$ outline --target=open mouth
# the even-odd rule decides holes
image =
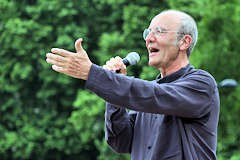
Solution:
[[[159,51],[159,49],[155,48],[151,48],[149,49],[150,53],[155,53]]]

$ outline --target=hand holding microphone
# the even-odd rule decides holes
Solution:
[[[105,69],[111,70],[121,74],[127,75],[126,67],[132,65],[137,64],[139,62],[140,58],[139,54],[135,52],[131,52],[123,59],[118,56],[114,58],[112,58],[106,62],[106,64],[102,67]]]

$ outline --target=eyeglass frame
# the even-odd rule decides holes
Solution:
[[[161,34],[162,33],[175,32],[179,34],[184,34],[178,31],[170,30],[162,30],[161,27],[158,26],[154,29],[156,30],[150,31],[152,30],[148,28],[144,29],[143,34],[143,38],[146,42],[147,35],[148,36],[152,31],[155,37],[157,34],[158,38]],[[148,32],[148,34],[145,33]]]

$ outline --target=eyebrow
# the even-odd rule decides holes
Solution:
[[[169,30],[167,29],[163,26],[155,26],[155,28],[154,29],[158,27],[162,30],[167,31],[165,30]],[[148,28],[151,29],[153,28]]]
[[[158,26],[161,30],[165,31],[168,30],[168,29],[164,27]]]

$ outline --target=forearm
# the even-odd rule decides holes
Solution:
[[[112,104],[107,103],[106,105],[105,120],[105,137],[107,141],[107,142],[116,152],[121,153],[130,153],[131,149],[131,145],[133,134],[134,123],[134,119],[133,115],[129,115],[124,108],[112,105]]]
[[[113,104],[119,105],[132,110],[144,112],[163,114],[173,115],[185,117],[197,117],[201,116],[209,111],[208,105],[209,107],[211,100],[212,89],[211,84],[209,87],[210,79],[202,80],[197,77],[192,76],[191,79],[185,79],[180,82],[158,84],[158,83],[148,81],[116,74],[113,72],[107,71],[95,65],[90,71],[90,75],[89,79],[86,84],[86,88],[87,88],[95,93],[100,97]]]

